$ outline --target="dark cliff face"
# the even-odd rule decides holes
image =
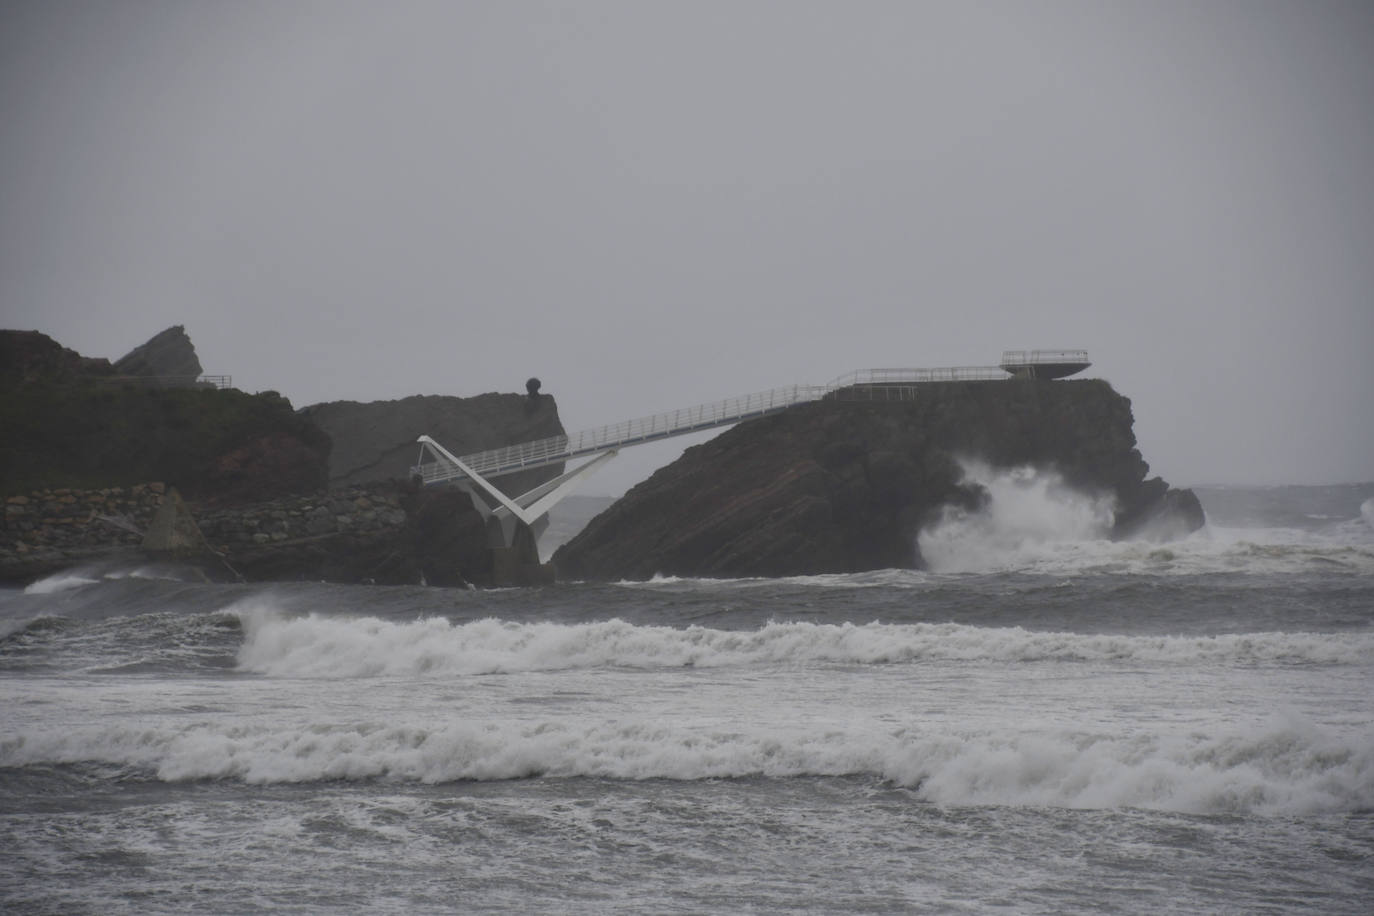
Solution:
[[[286,400],[273,392],[251,395],[237,390],[202,387],[149,387],[112,376],[108,362],[87,360],[42,336],[8,331],[0,340],[20,345],[21,368],[0,375],[0,490],[5,495],[46,487],[117,487],[157,480],[179,487],[188,497],[235,501],[266,498],[324,487],[329,439],[314,426],[299,418]]]
[[[41,333],[36,331],[0,330],[0,389],[18,394],[19,390],[34,385],[46,385],[68,383],[79,378],[111,375],[113,371],[108,360],[85,358]]]
[[[920,386],[916,400],[899,402],[822,401],[741,425],[694,449],[629,492],[553,556],[560,578],[646,578],[656,574],[703,576],[778,576],[921,567],[916,535],[948,506],[974,507],[987,495],[964,479],[959,460],[973,457],[995,467],[1032,466],[1055,469],[1073,488],[1114,494],[1117,506],[1115,536],[1126,536],[1147,526],[1189,531],[1203,524],[1201,509],[1189,491],[1171,491],[1161,479],[1146,480],[1148,467],[1135,446],[1129,400],[1099,381],[1012,381],[935,383]]]

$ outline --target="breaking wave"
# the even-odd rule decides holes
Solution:
[[[261,607],[239,611],[245,637],[237,658],[239,670],[276,677],[332,678],[474,675],[603,667],[658,668],[824,663],[837,664],[895,664],[925,661],[1142,661],[1166,663],[1279,664],[1362,664],[1374,661],[1374,634],[1251,633],[1199,637],[1084,634],[927,623],[918,624],[773,622],[752,630],[636,625],[619,619],[579,624],[517,622],[489,619],[457,624],[439,617],[401,623],[368,617],[288,616]]]
[[[549,777],[694,780],[749,777],[869,776],[914,790],[923,800],[942,805],[1023,805],[1086,808],[1136,807],[1189,812],[1276,815],[1368,811],[1374,808],[1374,733],[1340,736],[1305,723],[1274,720],[1250,733],[1112,736],[1069,731],[1007,734],[930,732],[915,728],[850,727],[820,731],[776,730],[753,733],[664,723],[647,717],[636,721],[551,720],[535,722],[449,722],[441,724],[318,724],[307,727],[195,724],[146,728],[129,725],[92,726],[0,739],[0,767],[39,766],[115,767],[129,776],[171,781],[215,779],[260,784],[361,780],[433,783]]]
[[[1079,545],[1107,538],[1115,519],[1115,502],[1111,495],[1088,494],[1070,488],[1056,472],[1028,467],[997,471],[980,462],[964,462],[964,480],[982,487],[988,496],[984,506],[974,511],[949,506],[940,520],[920,533],[917,543],[930,570],[941,572],[980,572],[1027,567],[1044,558],[1063,558],[1066,553],[1079,552]]]
[[[1027,467],[998,471],[978,462],[964,462],[965,481],[981,486],[988,496],[985,505],[974,511],[949,506],[940,519],[920,532],[917,543],[930,572],[939,574],[1020,572],[1053,575],[1103,574],[1204,575],[1219,573],[1279,574],[1344,572],[1374,576],[1374,499],[1360,506],[1363,519],[1332,516],[1329,523],[1310,528],[1207,525],[1187,536],[1164,544],[1146,539],[1115,541],[1108,539],[1116,517],[1113,497],[1071,489],[1055,471]]]

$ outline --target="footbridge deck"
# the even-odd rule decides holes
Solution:
[[[605,453],[623,448],[732,424],[777,413],[796,405],[835,396],[851,400],[855,391],[897,388],[934,382],[1000,380],[1012,378],[1018,363],[1029,364],[1053,353],[1055,363],[1064,362],[1063,355],[1070,353],[1087,366],[1086,351],[1007,351],[1001,367],[903,368],[855,370],[824,385],[794,385],[662,413],[588,430],[461,456],[457,460],[428,436],[420,436],[421,461],[411,472],[426,485],[469,479],[472,472],[486,479]]]
[[[674,410],[568,435],[557,436],[462,456],[461,462],[486,479],[559,463],[574,459],[727,425],[779,412],[797,404],[818,400],[832,389],[828,386],[794,385],[696,406]],[[465,478],[467,474],[443,456],[424,447],[435,442],[430,437],[421,435],[422,455],[429,454],[435,458],[412,468],[412,473],[427,485]]]
[[[473,506],[483,518],[491,548],[496,579],[507,584],[520,580],[522,556],[516,543],[521,531],[528,531],[533,538],[523,543],[533,544],[548,523],[548,511],[574,490],[575,486],[618,453],[621,448],[670,438],[778,413],[796,405],[832,397],[838,400],[906,400],[916,395],[917,385],[934,382],[1007,379],[1024,366],[1052,365],[1059,372],[1069,352],[1076,356],[1083,351],[1053,351],[1048,359],[1039,351],[1008,351],[1000,368],[978,367],[940,369],[872,369],[847,374],[826,385],[795,385],[672,411],[568,435],[562,435],[457,457],[427,435],[419,436],[420,462],[410,470],[425,486],[450,482],[469,493]],[[581,458],[588,460],[518,496],[510,496],[491,482],[492,478]]]

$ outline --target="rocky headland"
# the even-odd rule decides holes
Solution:
[[[872,400],[891,393],[877,390],[838,391],[830,398],[736,426],[654,474],[595,519],[552,557],[561,579],[645,579],[657,574],[708,577],[779,576],[923,567],[916,536],[951,506],[975,511],[989,496],[981,486],[966,479],[961,463],[973,459],[1001,469],[1028,466],[1052,469],[1072,488],[1111,495],[1115,503],[1114,538],[1144,535],[1166,538],[1194,530],[1204,523],[1202,508],[1191,491],[1172,489],[1159,477],[1147,478],[1148,466],[1136,447],[1130,401],[1101,380],[1011,380],[925,383],[902,392],[904,400]]]
[[[923,567],[917,534],[950,510],[977,512],[989,493],[962,469],[972,459],[996,468],[1038,467],[1051,470],[1076,490],[1109,496],[1115,510],[1111,536],[1177,537],[1204,524],[1201,508],[1193,494],[1152,477],[1136,446],[1130,402],[1102,380],[927,382],[904,389],[856,388],[734,427],[659,471],[594,519],[544,566],[527,530],[512,549],[492,554],[485,521],[465,492],[449,487],[424,489],[408,478],[420,434],[430,434],[459,455],[564,434],[555,403],[531,378],[525,395],[488,393],[474,397],[415,396],[394,401],[322,403],[297,410],[276,392],[247,394],[205,377],[185,329],[174,326],[116,362],[82,356],[35,332],[0,330],[0,503],[0,582],[23,583],[68,567],[170,561],[190,565],[208,578],[448,585],[549,582],[554,567],[564,579],[648,578],[656,574],[695,576],[776,576]],[[495,481],[510,495],[521,494],[563,471],[555,465]]]
[[[407,480],[419,435],[430,433],[460,454],[563,433],[554,399],[548,395],[486,394],[474,398],[418,397],[362,404],[335,401],[298,411],[276,392],[250,394],[200,379],[201,366],[183,327],[169,328],[116,362],[82,356],[37,332],[0,330],[0,504],[0,582],[21,584],[75,565],[98,567],[173,560],[213,579],[322,579],[341,582],[483,584],[493,580],[485,523],[466,495],[452,488],[424,492]],[[178,529],[195,531],[171,547],[155,533],[158,512],[176,501]],[[557,466],[526,473],[501,484],[517,493],[561,472]],[[521,563],[532,578],[545,577],[531,541]]]

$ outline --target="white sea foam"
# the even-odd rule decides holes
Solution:
[[[179,581],[186,577],[186,571],[175,566],[155,564],[129,567],[83,566],[65,570],[29,584],[24,590],[25,595],[47,595],[92,585],[107,580],[116,580],[128,578]],[[198,576],[191,581],[201,581]]]
[[[286,616],[265,608],[240,611],[245,637],[237,658],[240,669],[277,677],[346,678],[385,676],[447,676],[606,667],[657,668],[819,663],[886,664],[938,660],[1030,662],[1052,660],[1088,661],[1127,660],[1169,663],[1364,664],[1374,660],[1374,634],[1259,633],[1200,637],[1081,634],[945,624],[818,624],[807,622],[774,622],[749,631],[635,625],[619,619],[582,624],[528,623],[488,619],[456,625],[440,617],[401,623],[366,617]]]
[[[873,728],[864,724],[808,732],[782,728],[745,732],[702,724],[666,723],[647,717],[636,720],[454,721],[441,724],[318,724],[307,728],[258,725],[85,726],[0,740],[0,766],[95,764],[132,768],[168,781],[225,779],[258,784],[380,779],[422,783],[550,777],[693,780],[746,777],[873,776],[916,790],[925,799],[941,805],[1053,806],[1083,808],[1139,807],[1202,813],[1296,814],[1365,811],[1374,808],[1374,732],[1341,735],[1306,723],[1275,720],[1247,732],[1201,735],[1104,735],[1070,731],[994,734]]]
[[[948,508],[940,521],[920,533],[918,543],[929,568],[938,572],[977,572],[1025,568],[1047,558],[1061,559],[1067,554],[1082,554],[1084,545],[1105,540],[1114,521],[1114,499],[1109,495],[1085,493],[1072,489],[1053,471],[1028,467],[995,470],[980,462],[963,462],[964,481],[980,485],[989,494],[987,503],[976,511]]]
[[[1366,500],[1362,503],[1360,508],[1361,516],[1366,524],[1374,530],[1374,497]]]
[[[1227,573],[1292,574],[1317,570],[1374,575],[1374,526],[1359,521],[1339,522],[1318,530],[1275,527],[1238,528],[1209,525],[1185,537],[1164,543],[1143,539],[1116,541],[1108,540],[1114,517],[1111,497],[1074,491],[1055,472],[1031,468],[995,470],[973,461],[964,465],[966,480],[979,484],[988,492],[988,504],[976,511],[951,509],[920,533],[917,543],[931,571],[940,575],[1013,571],[1052,575],[1094,574],[1199,575]],[[1374,512],[1373,499],[1360,509],[1367,517]]]
[[[46,595],[94,584],[100,580],[95,575],[79,571],[65,571],[31,583],[24,588],[24,595]]]
[[[704,578],[656,575],[646,580],[621,580],[614,583],[617,587],[639,590],[670,591],[710,589],[729,590],[754,588],[771,589],[780,584],[807,586],[821,588],[898,588],[918,585],[931,581],[926,571],[890,568],[854,573],[833,573],[778,577]]]

